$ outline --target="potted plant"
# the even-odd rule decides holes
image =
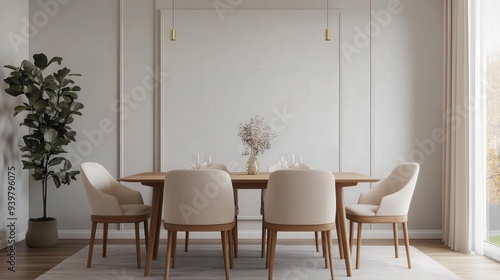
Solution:
[[[66,147],[70,142],[75,141],[76,132],[71,129],[70,125],[74,120],[73,115],[82,115],[80,111],[84,106],[76,101],[78,97],[77,93],[81,88],[74,85],[74,81],[68,77],[81,75],[71,74],[69,69],[65,67],[47,76],[43,76],[43,71],[53,63],[61,64],[62,57],[54,57],[48,61],[46,54],[41,53],[33,55],[34,63],[24,60],[19,67],[8,65],[3,67],[13,70],[4,81],[9,87],[5,89],[6,93],[14,97],[25,96],[24,102],[14,108],[14,117],[24,111],[24,121],[20,124],[29,128],[29,133],[23,136],[24,145],[19,146],[23,157],[23,168],[31,170],[33,180],[41,182],[43,207],[43,217],[30,219],[26,236],[26,242],[29,247],[52,247],[56,245],[58,240],[56,219],[47,216],[47,203],[49,184],[53,183],[57,189],[63,184],[70,184],[71,180],[76,180],[77,170],[72,170],[72,163],[64,157]]]

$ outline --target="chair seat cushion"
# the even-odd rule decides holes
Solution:
[[[124,213],[124,215],[128,216],[139,215],[143,215],[147,214],[151,212],[151,206],[142,204],[126,204],[124,205],[120,205],[120,206]]]
[[[361,216],[376,216],[376,212],[378,208],[378,205],[362,204],[356,204],[352,205],[346,206],[346,214]]]

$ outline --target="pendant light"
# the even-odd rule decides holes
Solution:
[[[175,41],[176,39],[175,21],[174,14],[175,9],[174,2],[175,4],[175,0],[172,0],[172,29],[170,31],[170,39],[171,41]]]
[[[330,37],[329,20],[329,0],[326,0],[326,24],[325,37],[325,41],[330,41]]]

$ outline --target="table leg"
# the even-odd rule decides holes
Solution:
[[[163,188],[157,188],[159,192],[158,197],[162,198],[158,201],[158,209],[157,222],[156,235],[154,249],[154,254],[153,258],[155,259],[159,259],[158,258],[159,240],[161,228],[162,221],[162,217],[163,209],[162,211],[163,203]]]
[[[149,236],[149,241],[147,245],[147,252],[144,276],[150,276],[152,264],[153,257],[157,254],[159,235],[159,231],[161,222],[161,216],[160,211],[162,204],[162,196],[163,192],[162,188],[157,187],[153,187],[152,202],[152,211]]]
[[[343,187],[337,185],[336,190],[337,215],[339,222],[340,229],[339,227],[342,247],[344,254],[345,264],[347,272],[347,276],[350,277],[352,276],[351,260],[351,256],[348,244],[347,237],[346,219],[344,203],[343,202]]]

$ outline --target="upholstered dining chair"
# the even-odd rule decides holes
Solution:
[[[167,172],[165,176],[164,195],[164,226],[168,233],[167,242],[167,250],[165,268],[165,279],[168,279],[170,267],[175,268],[176,247],[177,231],[220,231],[221,235],[226,279],[229,279],[229,268],[233,266],[232,232],[235,223],[234,212],[234,200],[233,189],[230,175],[225,171],[214,169],[202,169],[194,170],[184,169],[182,170],[174,170]]]
[[[346,217],[350,222],[350,247],[352,252],[353,237],[354,233],[354,223],[357,223],[356,269],[360,268],[360,255],[362,223],[391,223],[393,226],[395,257],[398,258],[398,223],[402,224],[408,267],[411,268],[409,248],[409,242],[407,226],[409,208],[416,184],[419,172],[419,163],[403,163],[394,168],[390,174],[376,186],[361,193],[357,204],[350,205],[346,206]]]
[[[264,218],[263,218],[262,217],[262,222],[261,243],[261,258],[263,258],[265,254],[266,234],[266,230],[264,226]],[[284,164],[278,163],[272,165],[268,168],[268,172],[273,172],[277,170],[282,170],[287,169],[289,168],[282,165]],[[261,189],[261,201],[260,214],[264,217],[264,202],[264,198],[266,191],[264,188],[262,191]],[[319,249],[319,243],[318,232],[315,232],[315,240],[316,250],[318,253]],[[303,163],[299,166],[292,169],[311,169],[310,165],[304,164]]]
[[[332,172],[323,170],[305,169],[290,169],[288,170],[279,170],[275,171],[270,174],[266,193],[264,199],[264,225],[267,231],[267,252],[266,267],[268,267],[268,279],[272,280],[277,237],[278,231],[319,231],[322,235],[323,254],[325,258],[325,267],[330,267],[331,280],[334,278],[332,247],[331,230],[335,228],[336,206],[335,178]]]
[[[238,226],[237,217],[239,213],[238,198],[238,190],[234,190],[235,212],[235,225],[232,233],[233,237],[234,249],[234,257],[237,257],[238,253]],[[219,163],[212,163],[209,167],[209,169],[215,169],[224,171],[229,173],[229,169],[228,168],[225,164]],[[189,238],[189,232],[186,232],[185,239],[185,252],[189,251],[188,250]],[[193,169],[191,168],[193,167],[189,166],[185,168],[188,169]]]
[[[144,222],[145,244],[148,244],[148,220],[151,215],[151,206],[144,205],[142,196],[140,192],[131,189],[121,184],[113,178],[101,164],[93,162],[85,162],[80,165],[81,174],[92,213],[91,216],[92,225],[87,265],[88,269],[91,267],[92,257],[97,226],[98,222],[103,224],[103,245],[102,256],[106,257],[107,249],[108,223],[135,223],[135,228],[136,252],[137,268],[141,268],[139,223]]]

